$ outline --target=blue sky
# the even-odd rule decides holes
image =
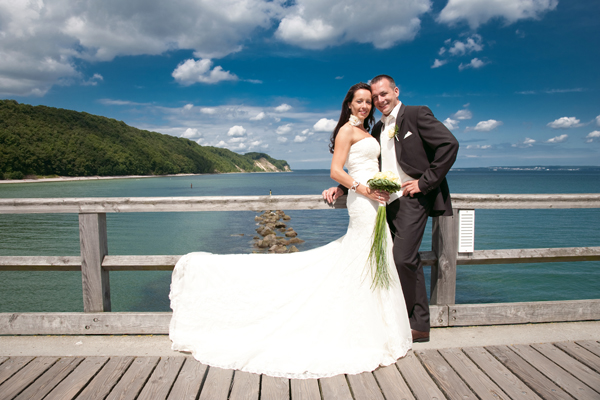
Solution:
[[[77,110],[121,120],[135,127],[192,139],[202,145],[225,147],[240,153],[259,151],[289,162],[293,169],[329,168],[328,141],[346,91],[353,84],[383,73],[393,76],[400,87],[400,101],[410,105],[427,105],[451,130],[462,144],[455,167],[546,165],[600,165],[600,8],[599,0],[385,0],[374,2],[355,0],[126,0],[0,0],[0,97],[25,103]]]

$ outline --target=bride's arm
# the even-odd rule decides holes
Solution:
[[[355,183],[355,181],[343,168],[349,153],[353,140],[353,128],[347,125],[340,129],[336,137],[330,172],[330,177],[337,182],[348,188],[352,188]],[[372,191],[367,185],[359,184],[356,188],[356,192],[373,200],[385,203],[389,198],[389,193],[378,191]]]

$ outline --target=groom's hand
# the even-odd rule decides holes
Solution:
[[[333,203],[333,201],[343,195],[343,191],[338,187],[336,186],[325,190],[322,193],[323,198],[329,203]]]
[[[421,191],[418,185],[418,180],[412,180],[406,182],[402,184],[403,196],[409,196],[411,197],[416,194],[421,192]]]

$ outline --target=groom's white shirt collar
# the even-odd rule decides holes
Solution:
[[[384,125],[384,127],[386,127],[396,122],[397,116],[398,113],[402,104],[400,100],[398,103],[390,113],[388,116],[382,115],[381,120]]]

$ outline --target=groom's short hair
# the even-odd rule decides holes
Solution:
[[[370,82],[371,86],[373,84],[375,84],[384,79],[386,79],[390,84],[390,86],[393,90],[396,86],[394,79],[391,76],[383,74],[382,74],[373,78]]]

